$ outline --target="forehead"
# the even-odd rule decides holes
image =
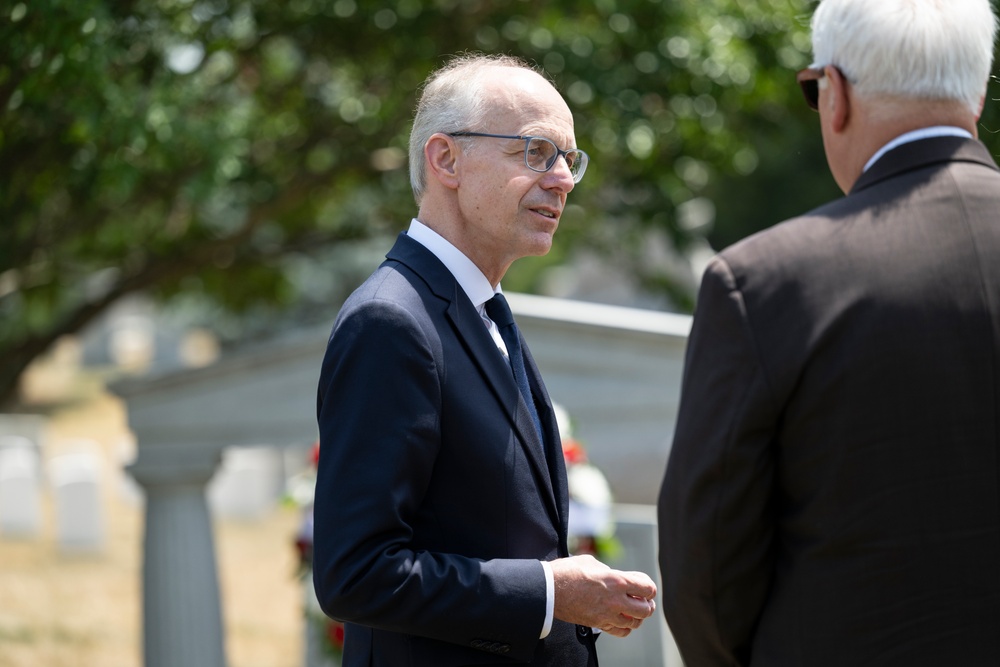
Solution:
[[[550,138],[563,145],[572,145],[574,141],[573,120],[571,112],[563,99],[551,84],[538,74],[529,70],[513,68],[495,68],[485,74],[484,92],[491,97],[486,119],[491,131],[499,133],[540,135]]]

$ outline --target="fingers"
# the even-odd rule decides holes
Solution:
[[[655,601],[642,598],[637,598],[633,596],[627,596],[626,606],[623,614],[632,617],[640,619],[649,618],[655,613],[656,607]]]
[[[626,597],[625,607],[623,614],[640,619],[649,618],[655,613],[656,607],[654,599],[657,592],[656,585],[646,573],[632,571],[621,573],[626,579],[625,585]]]
[[[639,628],[642,624],[643,620],[622,614],[616,623],[603,626],[601,630],[613,636],[622,638],[627,636],[634,630]]]
[[[641,626],[644,619],[621,614],[620,617],[620,622],[618,623],[618,627],[629,629],[636,629]]]
[[[656,585],[649,576],[642,572],[631,571],[622,573],[629,579],[626,586],[626,592],[630,597],[641,598],[647,600],[651,600],[656,596],[657,590]]]
[[[610,627],[606,628],[601,628],[602,632],[603,632],[615,637],[622,638],[627,637],[631,633],[631,629],[627,628]]]

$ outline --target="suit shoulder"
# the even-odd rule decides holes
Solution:
[[[441,326],[441,319],[450,302],[435,292],[422,275],[405,264],[390,259],[385,262],[349,296],[340,309],[334,327],[334,333],[350,319],[356,325],[370,325],[378,322],[391,327],[414,327],[427,333]]]
[[[354,291],[345,302],[345,306],[357,304],[376,299],[390,301],[405,301],[414,297],[421,288],[423,281],[406,266],[393,260],[386,260],[358,287]]]
[[[855,214],[854,208],[848,198],[840,198],[800,215],[783,221],[773,226],[755,233],[725,248],[718,254],[718,258],[725,262],[734,273],[739,273],[741,267],[773,267],[790,261],[809,261],[809,257],[825,255],[828,250],[826,241],[837,232],[837,223]]]

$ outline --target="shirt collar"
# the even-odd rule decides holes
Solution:
[[[863,172],[867,171],[876,161],[889,151],[901,145],[915,141],[933,137],[952,136],[963,137],[973,139],[972,134],[961,128],[950,126],[934,126],[914,130],[903,134],[890,141],[872,156],[864,166]]]
[[[407,235],[425,247],[440,260],[455,278],[477,310],[481,310],[484,303],[496,293],[503,293],[498,284],[495,290],[482,272],[471,260],[447,240],[429,227],[413,218],[407,231]]]

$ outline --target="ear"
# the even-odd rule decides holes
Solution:
[[[457,189],[459,182],[458,172],[459,150],[454,138],[442,133],[436,133],[429,138],[424,147],[424,153],[427,169],[428,178],[433,178],[449,189]]]
[[[824,108],[830,119],[830,127],[835,133],[840,133],[845,130],[851,119],[851,102],[852,98],[849,88],[850,84],[843,76],[838,68],[828,65],[825,69],[827,85]]]

